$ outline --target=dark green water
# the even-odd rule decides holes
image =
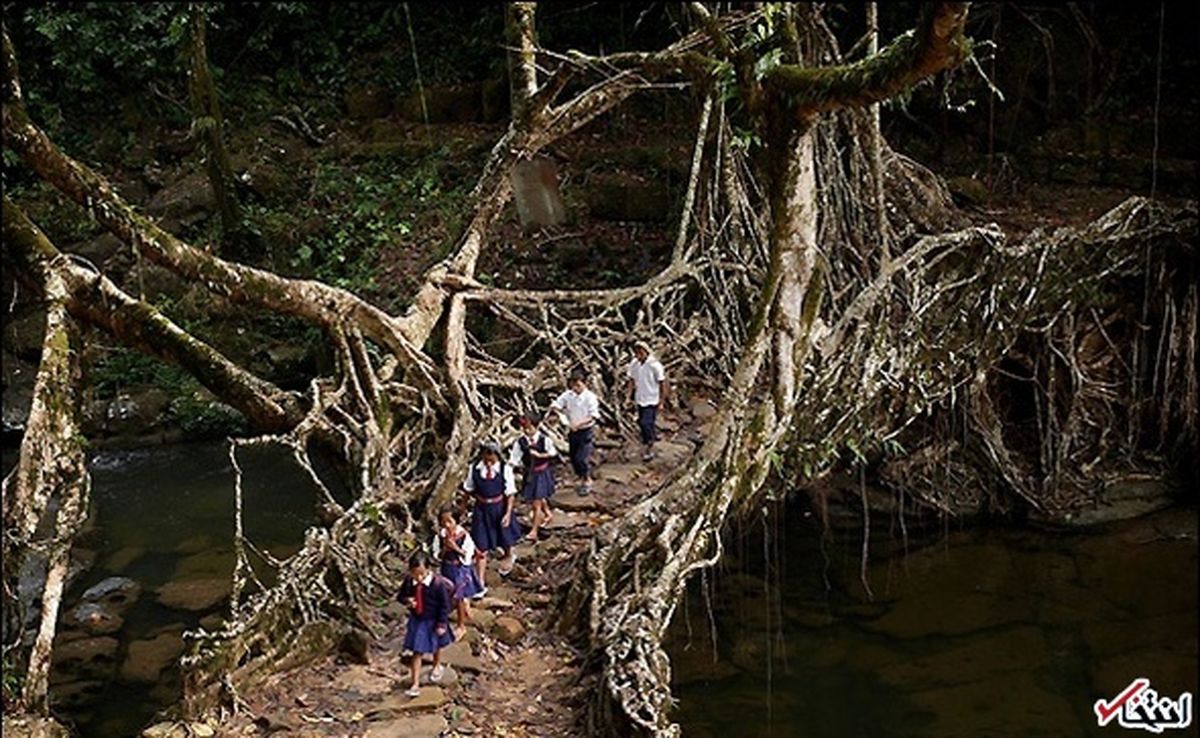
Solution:
[[[821,550],[819,530],[795,508],[772,511],[773,519],[732,535],[729,561],[705,583],[696,582],[672,624],[668,641],[679,704],[675,717],[688,737],[759,736],[819,738],[1064,737],[1125,733],[1114,724],[1099,729],[1091,707],[1097,698],[1111,699],[1136,677],[1147,677],[1161,696],[1197,691],[1197,522],[1195,509],[1172,510],[1085,534],[997,529],[943,532],[920,544],[910,539],[908,556],[886,535],[873,542],[868,581],[876,598],[869,602],[859,581],[860,536],[840,533]],[[1196,735],[1196,724],[1186,730],[1165,731],[1163,735]]]
[[[170,581],[229,580],[233,569],[234,477],[225,444],[188,444],[99,454],[91,462],[96,529],[84,536],[81,546],[95,553],[95,564],[72,587],[64,601],[69,607],[87,587],[115,574],[133,579],[143,587],[137,603],[124,614],[125,625],[113,636],[119,640],[114,674],[93,685],[86,696],[72,695],[78,688],[64,675],[52,689],[52,701],[59,702],[59,711],[76,726],[81,735],[98,738],[137,735],[162,707],[178,699],[179,675],[169,666],[154,683],[127,681],[120,676],[130,643],[167,631],[195,627],[202,617],[224,614],[225,604],[198,610],[168,608],[158,601],[157,590]],[[238,461],[244,472],[243,490],[244,526],[250,540],[279,558],[297,550],[306,527],[310,525],[317,493],[313,485],[288,456],[272,448],[239,450]]]

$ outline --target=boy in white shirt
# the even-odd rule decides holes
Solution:
[[[649,345],[643,341],[638,341],[634,347],[635,358],[628,365],[626,373],[630,380],[630,387],[637,412],[637,418],[643,445],[642,460],[647,461],[653,458],[653,444],[657,437],[656,421],[657,412],[666,398],[669,390],[662,363],[651,355]]]
[[[580,482],[578,493],[582,495],[590,494],[592,487],[590,457],[594,447],[594,426],[600,416],[598,398],[587,386],[585,373],[581,370],[577,370],[572,373],[568,383],[568,389],[552,402],[550,410],[566,420],[569,427],[568,439],[571,465]]]

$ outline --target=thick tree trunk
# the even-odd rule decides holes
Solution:
[[[86,518],[89,486],[83,438],[79,428],[80,341],[78,327],[66,308],[70,297],[67,283],[55,267],[48,265],[37,273],[48,306],[41,358],[28,420],[16,468],[4,482],[4,570],[6,592],[14,584],[23,559],[30,554],[39,527],[53,499],[58,503],[49,539],[37,542],[48,550],[47,578],[42,590],[39,625],[27,659],[21,698],[25,710],[48,714],[47,693],[51,651],[73,538]],[[13,630],[7,637],[20,633],[24,619],[8,624]]]
[[[522,120],[529,112],[529,105],[537,90],[537,75],[535,63],[536,39],[534,18],[536,10],[536,2],[511,2],[506,4],[506,40],[508,47],[508,64],[511,92],[512,116],[514,120]]]

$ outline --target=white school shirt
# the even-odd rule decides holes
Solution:
[[[462,557],[464,562],[469,562],[475,554],[475,547],[471,536],[468,534],[463,536],[463,541],[460,547],[463,552]],[[442,548],[441,542],[443,529],[439,528],[432,541],[432,557],[440,562]],[[469,533],[462,525],[456,525],[455,536],[461,533]]]
[[[509,464],[514,467],[522,467],[524,461],[520,442],[521,438],[526,438],[523,433],[513,442],[510,452]],[[546,438],[545,449],[544,453],[549,454],[551,459],[557,455],[557,450],[551,440],[539,431],[529,441],[531,447],[536,446],[542,438]],[[542,461],[548,461],[549,459],[539,459]]]
[[[568,389],[552,402],[552,407],[565,411],[569,423],[574,426],[588,419],[598,420],[600,416],[598,398],[590,389],[586,389],[580,394]]]
[[[501,465],[498,462],[496,466],[503,466],[504,484],[504,495],[511,496],[516,493],[516,487],[512,470],[512,465],[508,464]],[[474,492],[474,474],[469,470],[463,483],[463,489],[468,492]],[[478,469],[481,476],[486,477],[488,469],[487,466],[481,459],[470,469]],[[493,465],[492,472],[494,475],[498,470]]]
[[[665,371],[662,363],[650,355],[644,363],[634,359],[628,365],[626,373],[635,383],[635,403],[639,406],[657,406],[660,400],[660,387],[665,378]]]

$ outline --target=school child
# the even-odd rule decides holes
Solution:
[[[482,597],[485,592],[474,565],[475,546],[467,530],[457,522],[453,510],[448,507],[442,509],[439,514],[439,529],[433,540],[433,555],[440,563],[440,574],[449,580],[454,586],[454,597],[457,613],[456,625],[463,628],[470,619],[469,606],[469,599]]]
[[[516,491],[512,468],[501,461],[501,449],[498,442],[490,440],[482,444],[479,461],[471,467],[463,483],[463,489],[473,495],[474,503],[470,533],[476,548],[475,561],[479,580],[486,591],[486,571],[487,555],[495,550],[505,553],[499,573],[506,577],[511,571],[516,559],[515,545],[521,539],[521,527],[513,514],[514,498]]]
[[[403,645],[404,652],[411,652],[411,685],[406,694],[411,697],[420,695],[419,682],[421,662],[424,654],[432,654],[433,659],[430,680],[438,683],[444,676],[444,667],[440,662],[440,650],[454,642],[454,634],[450,629],[448,621],[453,599],[453,583],[431,570],[427,555],[420,550],[409,558],[409,574],[401,586],[398,598],[410,610]]]
[[[554,400],[550,409],[564,419],[569,427],[568,437],[570,460],[574,471],[580,481],[578,493],[583,496],[591,493],[592,481],[590,459],[594,446],[594,426],[600,416],[598,398],[587,386],[587,375],[581,370],[577,369],[571,374],[567,390]]]
[[[521,491],[522,498],[532,503],[532,528],[527,539],[537,542],[540,526],[547,524],[553,518],[547,502],[556,489],[552,464],[558,452],[549,438],[539,430],[533,418],[528,415],[522,415],[517,418],[521,434],[511,448],[510,465],[524,469],[524,476]]]
[[[669,388],[662,363],[652,356],[649,345],[643,341],[638,341],[634,346],[634,358],[627,367],[626,374],[630,381],[630,387],[637,413],[637,417],[643,448],[642,460],[647,462],[653,458],[653,444],[657,437],[657,413],[667,396]]]

